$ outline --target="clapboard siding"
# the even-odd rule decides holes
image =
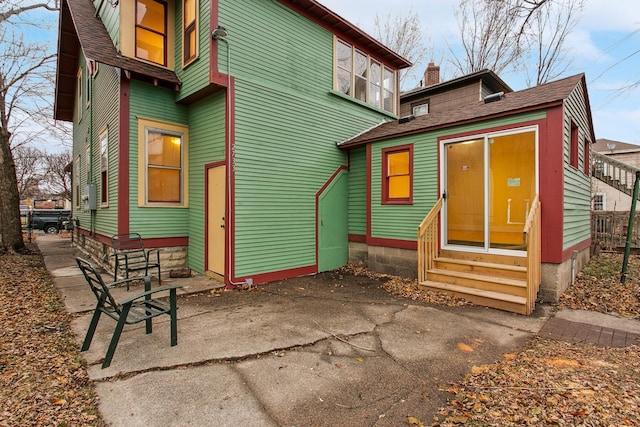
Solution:
[[[189,111],[190,134],[189,159],[189,235],[188,260],[189,265],[194,271],[204,272],[205,238],[205,217],[206,213],[205,196],[205,182],[206,176],[205,165],[214,162],[224,160],[225,156],[225,93],[221,91],[190,106]]]
[[[95,228],[98,233],[105,235],[117,234],[117,214],[118,202],[117,181],[118,169],[118,149],[119,127],[118,116],[119,96],[119,74],[115,68],[101,64],[93,82],[93,94],[92,98],[93,118],[93,175],[96,185],[99,213],[95,218]],[[108,153],[107,157],[108,165],[108,190],[107,205],[101,205],[101,158],[100,135],[106,128],[108,136]]]
[[[366,183],[366,151],[365,147],[350,150],[349,157],[348,190],[348,234],[366,235],[366,205],[367,201],[366,192],[367,188]]]
[[[204,1],[197,2],[199,6],[198,23],[198,57],[184,67],[183,68],[182,49],[182,1],[176,1],[176,8],[175,33],[176,34],[175,49],[175,71],[182,83],[180,90],[177,96],[178,101],[209,85],[209,62],[210,54],[211,36],[209,24],[210,20],[210,2]]]
[[[546,113],[542,110],[466,125],[414,135],[395,138],[381,142],[374,143],[372,147],[371,172],[372,176],[371,189],[371,237],[381,238],[409,240],[415,241],[417,237],[417,227],[431,209],[439,197],[438,190],[438,163],[437,154],[439,138],[447,138],[464,133],[475,132],[481,133],[488,129],[506,126],[517,127],[518,123],[542,120]],[[381,149],[413,143],[414,151],[414,158],[413,205],[381,205],[382,160]]]
[[[322,99],[307,97],[308,92],[296,92],[287,87],[266,86],[238,78],[236,84],[235,197],[235,275],[242,276],[314,265],[316,261],[316,194],[339,168],[347,165],[347,154],[336,147],[336,143],[369,127],[380,119],[374,111],[326,94]]]
[[[103,0],[93,0],[94,7],[97,9],[101,6],[99,11],[99,15],[117,50],[120,51],[120,2],[115,6],[113,6]]]
[[[323,28],[311,22],[274,0],[219,0],[219,22],[228,29],[232,52],[231,67],[232,73],[236,78],[257,81],[264,80],[267,85],[272,84],[293,89],[297,92],[303,92],[313,96],[326,96],[326,92],[332,88],[333,64],[333,35]],[[226,73],[227,67],[226,48],[220,47],[218,55],[219,72]]]
[[[130,231],[142,234],[145,238],[158,237],[187,236],[188,230],[188,213],[187,208],[155,207],[138,207],[138,179],[144,179],[138,176],[138,118],[152,119],[182,125],[188,125],[188,112],[187,107],[175,104],[175,92],[132,80],[130,86],[130,165],[129,169],[130,177]]]
[[[590,234],[590,193],[591,189],[590,178],[585,172],[584,161],[589,158],[585,154],[586,145],[583,141],[590,140],[591,136],[589,131],[590,127],[587,111],[587,106],[582,83],[580,83],[565,101],[564,136],[564,188],[563,249],[569,248],[589,238]],[[572,121],[579,127],[578,158],[578,168],[570,166],[571,126]]]

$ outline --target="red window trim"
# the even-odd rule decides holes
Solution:
[[[409,205],[413,204],[413,144],[406,144],[404,145],[385,148],[381,149],[382,162],[381,177],[382,185],[381,204],[385,205]],[[388,195],[388,179],[387,172],[388,168],[387,159],[389,154],[397,153],[405,151],[409,153],[409,198],[390,198]]]
[[[585,176],[589,176],[591,175],[590,154],[590,142],[585,138],[583,142],[584,152],[584,168],[583,168]]]
[[[578,141],[579,137],[579,130],[577,125],[571,120],[570,143],[570,165],[578,170],[579,164],[579,145]]]

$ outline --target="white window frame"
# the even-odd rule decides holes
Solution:
[[[373,107],[391,114],[397,114],[398,106],[397,97],[398,75],[397,71],[388,66],[383,62],[376,59],[347,42],[335,36],[334,51],[334,90],[342,94],[350,97],[360,102],[363,102]],[[354,92],[356,79],[355,60],[357,54],[366,56],[367,60],[367,68],[365,72],[366,80],[366,89],[365,100],[359,99]],[[350,69],[343,68],[339,65],[338,56],[338,48],[340,44],[351,48]],[[350,81],[348,93],[343,92],[339,86],[339,75],[338,71],[350,72]],[[390,92],[392,101],[391,110],[385,110],[384,99],[385,92]],[[379,67],[379,77],[378,81],[371,80],[371,72],[374,65]],[[392,77],[392,84],[385,84],[385,71],[390,72]],[[377,90],[378,99],[373,99],[372,93]],[[359,74],[357,77],[362,78]]]
[[[605,211],[606,209],[606,193],[600,192],[596,192],[593,196],[593,200],[592,209],[595,211]],[[601,205],[601,209],[596,209],[596,208],[597,203]],[[600,202],[596,202],[598,201],[596,200],[599,196],[601,198]]]
[[[100,154],[100,207],[107,207],[109,199],[108,195],[109,185],[108,157],[108,129],[105,128],[100,134],[99,138]]]
[[[83,80],[82,69],[81,66],[78,70],[76,78],[76,106],[77,110],[76,113],[77,123],[81,122],[83,115],[84,104],[83,85]]]
[[[427,115],[429,112],[429,104],[427,103],[422,103],[424,104],[415,105],[412,109],[412,115],[416,117],[423,115]],[[420,113],[416,111],[420,109],[421,109],[424,108],[424,112]]]

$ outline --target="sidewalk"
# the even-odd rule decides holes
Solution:
[[[201,425],[230,426],[390,426],[405,425],[408,414],[429,424],[450,395],[439,390],[441,384],[457,381],[474,367],[501,360],[504,354],[517,352],[528,338],[538,333],[555,338],[565,339],[566,323],[594,323],[600,327],[626,331],[626,344],[640,331],[640,323],[603,315],[562,310],[547,322],[552,308],[542,305],[530,318],[480,307],[437,308],[390,296],[374,280],[323,274],[262,285],[255,291],[206,292],[218,283],[203,277],[170,280],[183,286],[183,295],[178,302],[178,346],[169,346],[169,326],[166,320],[155,322],[153,334],[145,335],[144,327],[126,326],[109,369],[99,367],[115,325],[109,318],[100,320],[91,348],[82,355],[87,360],[89,376],[95,383],[104,420],[112,426],[164,426]],[[95,301],[74,262],[79,252],[59,236],[38,236],[38,245],[69,311],[79,314],[72,326],[80,343],[85,335]],[[603,328],[599,336],[608,335]]]

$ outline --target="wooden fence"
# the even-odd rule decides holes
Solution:
[[[591,231],[592,241],[598,245],[600,249],[618,251],[624,249],[626,244],[629,216],[629,212],[611,212],[603,211],[601,212],[592,212],[591,219]],[[640,213],[636,213],[633,230],[631,238],[631,248],[640,249],[640,238],[639,234],[640,228]]]

